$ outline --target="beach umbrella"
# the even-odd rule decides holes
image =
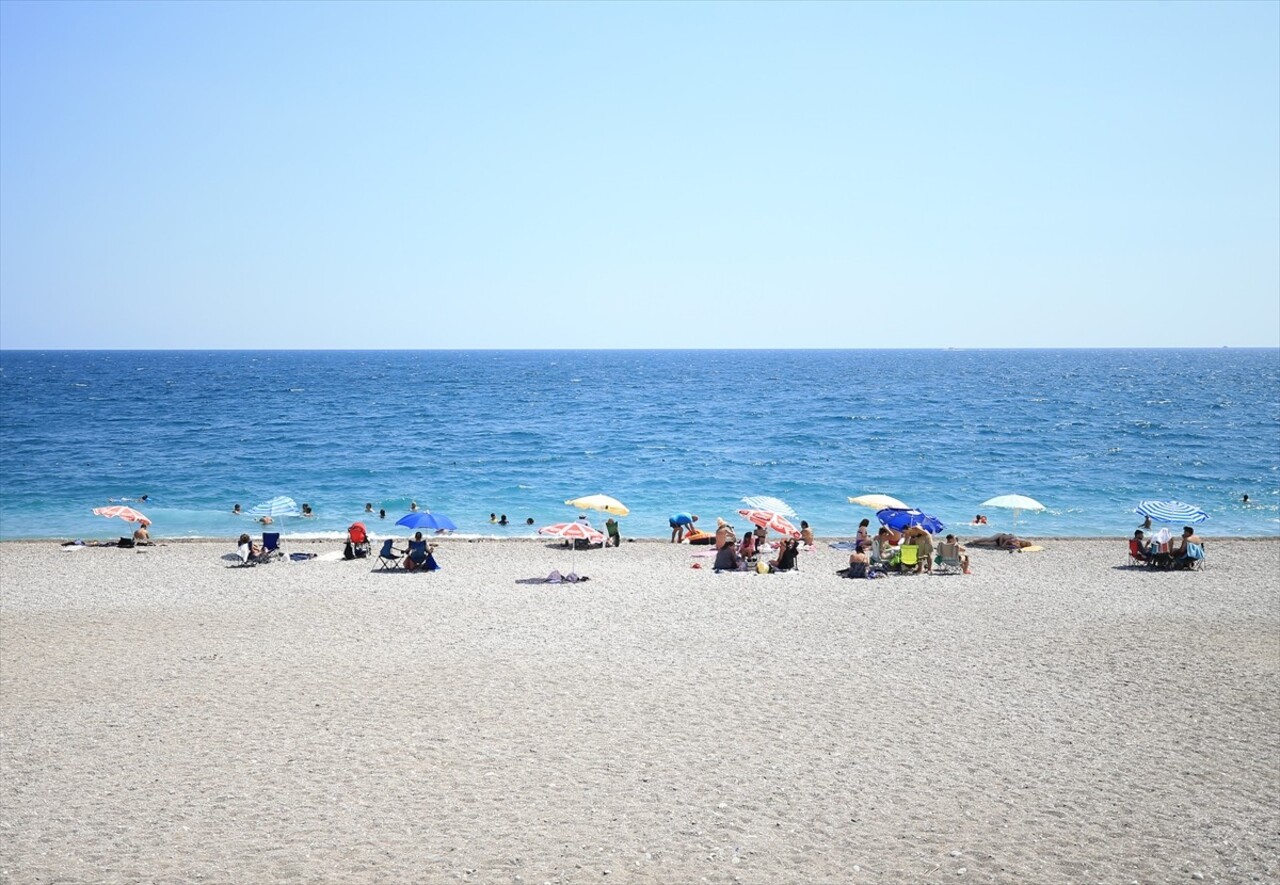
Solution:
[[[629,514],[629,509],[617,499],[601,494],[595,494],[565,501],[566,505],[582,510],[599,510],[617,516],[624,517]]]
[[[909,509],[908,505],[888,495],[882,494],[867,494],[855,497],[848,497],[848,502],[878,510],[889,508],[905,510]]]
[[[1162,522],[1200,523],[1208,519],[1208,514],[1199,508],[1177,501],[1142,501],[1134,512],[1138,514]]]
[[[403,517],[396,522],[396,526],[402,526],[416,530],[427,530],[436,531],[440,530],[457,531],[457,526],[447,516],[427,511],[413,511]]]
[[[768,531],[773,531],[791,537],[797,537],[801,534],[798,529],[782,515],[771,511],[755,509],[741,509],[737,512],[755,525],[763,527]]]
[[[573,552],[576,547],[576,540],[585,540],[590,543],[604,543],[605,536],[585,522],[581,521],[567,523],[559,523],[543,527],[538,530],[538,534],[565,539],[571,541],[571,563],[573,558]],[[569,570],[573,571],[572,564]]]
[[[911,526],[918,526],[933,534],[939,534],[944,528],[944,524],[935,517],[924,513],[916,509],[886,508],[876,512],[880,523],[899,532]]]
[[[131,523],[137,522],[143,525],[150,525],[151,521],[143,514],[127,506],[111,506],[103,508],[96,508],[91,512],[95,515],[111,518],[120,518]]]
[[[762,511],[767,511],[789,517],[796,517],[797,513],[779,498],[768,496],[751,496],[740,499],[750,508]]]
[[[300,511],[296,502],[292,498],[285,496],[277,496],[250,509],[247,514],[252,517],[259,518],[267,516],[274,518],[286,516],[300,516]]]
[[[1014,494],[1008,494],[989,499],[981,504],[982,507],[995,507],[1014,510],[1014,534],[1016,535],[1017,518],[1021,510],[1040,511],[1045,509],[1044,505],[1034,499],[1026,496]]]

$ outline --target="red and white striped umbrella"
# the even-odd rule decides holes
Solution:
[[[571,522],[569,523],[559,523],[543,527],[538,530],[538,534],[573,540],[586,540],[592,543],[603,543],[604,535],[600,532],[581,522]]]
[[[737,512],[754,524],[786,536],[799,537],[800,533],[798,529],[782,515],[771,511],[742,509]]]
[[[146,516],[130,507],[124,506],[111,506],[103,508],[97,508],[92,511],[93,514],[105,517],[112,518],[118,517],[130,522],[139,522],[145,525],[150,525],[151,521]]]

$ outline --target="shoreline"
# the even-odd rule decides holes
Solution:
[[[90,880],[589,882],[853,882],[1277,881],[1280,872],[1280,539],[1209,540],[1205,571],[1160,572],[1124,567],[1124,539],[1052,541],[1036,554],[971,549],[973,576],[915,575],[868,581],[836,577],[848,554],[819,544],[790,575],[714,574],[690,546],[654,541],[574,553],[538,538],[476,543],[454,538],[439,543],[439,573],[375,572],[373,560],[317,560],[228,569],[229,543],[180,541],[143,549],[53,548],[50,542],[0,542],[0,807],[5,810],[0,872],[15,881]],[[539,582],[552,568],[589,575],[588,583],[552,586]],[[289,542],[317,553],[332,542]]]

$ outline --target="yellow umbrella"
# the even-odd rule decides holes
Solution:
[[[885,494],[867,494],[861,496],[848,498],[849,503],[856,504],[878,510],[889,508],[896,509],[909,509],[906,504]]]
[[[626,517],[629,513],[629,509],[619,501],[611,497],[601,494],[595,494],[565,501],[565,504],[581,510],[597,510],[618,516]]]

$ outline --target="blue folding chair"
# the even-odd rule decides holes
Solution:
[[[400,568],[401,558],[400,554],[394,549],[394,539],[385,539],[378,556],[378,566],[376,570],[392,570]]]

